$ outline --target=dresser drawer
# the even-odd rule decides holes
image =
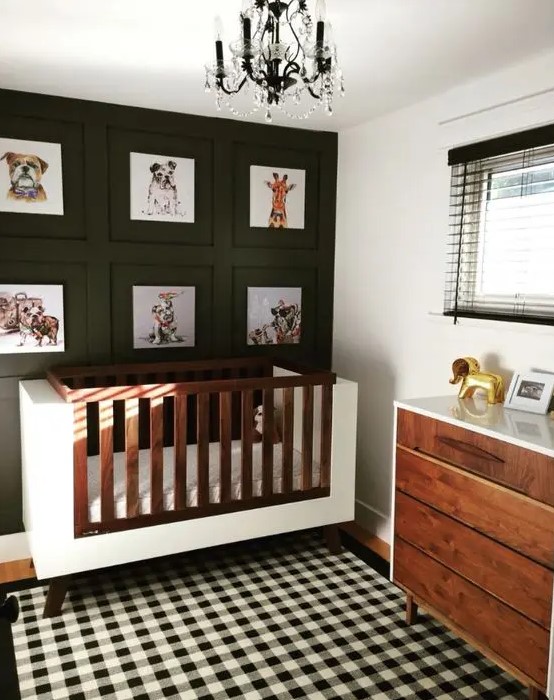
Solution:
[[[483,476],[483,477],[507,486],[542,502],[554,505],[554,459],[546,456],[479,433],[399,408],[397,426],[397,440],[399,444],[409,448],[440,459]]]
[[[427,553],[448,567],[517,610],[545,628],[550,628],[552,603],[553,575],[551,571],[506,547],[397,490],[395,510],[395,534],[399,537]]]
[[[396,456],[396,488],[418,500],[427,504],[550,568],[554,568],[554,508],[538,502],[462,470],[403,448],[398,446]]]
[[[446,616],[461,630],[533,679],[541,687],[546,687],[548,660],[549,636],[547,631],[476,586],[397,537],[394,550],[394,581],[412,593],[418,598]]]

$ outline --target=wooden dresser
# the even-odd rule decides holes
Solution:
[[[548,417],[513,411],[475,401],[441,397],[396,403],[396,451],[393,505],[394,531],[391,579],[406,592],[406,614],[409,625],[416,619],[418,605],[529,687],[529,698],[554,698],[554,649],[551,635],[554,557],[554,420]]]

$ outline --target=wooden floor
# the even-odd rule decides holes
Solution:
[[[372,551],[386,561],[390,563],[390,545],[384,541],[369,532],[353,521],[341,524],[340,527],[343,531],[351,536],[364,546]]]
[[[340,528],[355,539],[362,545],[366,547],[378,555],[387,562],[390,561],[390,547],[387,543],[368,532],[356,523],[352,521],[353,522],[341,523]],[[26,559],[4,563],[0,563],[0,584],[16,582],[26,579],[34,578],[36,575],[31,559]]]
[[[35,577],[36,573],[31,559],[25,559],[10,562],[0,563],[0,584],[14,582]]]

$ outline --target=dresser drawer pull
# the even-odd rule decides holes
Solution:
[[[493,454],[479,447],[466,443],[453,438],[440,436],[436,436],[437,441],[451,448],[471,455],[480,458],[500,463],[504,463],[504,460]]]

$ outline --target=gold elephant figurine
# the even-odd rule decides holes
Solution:
[[[453,378],[449,380],[451,384],[456,384],[462,381],[459,393],[459,398],[462,399],[473,396],[476,389],[483,389],[487,394],[487,400],[488,404],[502,403],[504,399],[504,386],[502,377],[496,374],[481,372],[479,363],[475,358],[469,357],[455,359],[452,366]]]

